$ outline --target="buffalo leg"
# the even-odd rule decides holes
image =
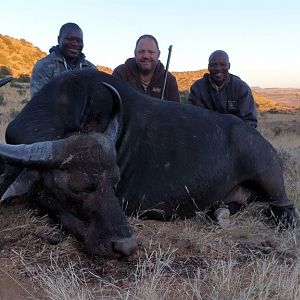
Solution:
[[[273,217],[277,223],[285,227],[292,226],[296,226],[300,225],[299,217],[295,209],[294,205],[292,201],[288,199],[285,189],[284,185],[284,181],[281,170],[281,168],[279,173],[277,169],[268,172],[269,176],[265,174],[259,178],[259,183],[262,188],[267,195],[269,195],[268,201],[270,205],[270,211]]]
[[[0,198],[4,194],[8,187],[13,183],[17,176],[21,173],[22,170],[23,169],[18,167],[6,164],[5,163],[3,170],[3,172],[0,177]]]

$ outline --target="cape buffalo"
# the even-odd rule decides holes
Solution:
[[[6,132],[6,140],[9,145],[0,145],[0,156],[11,164],[25,169],[5,193],[2,200],[30,192],[31,198],[38,198],[39,203],[55,214],[66,228],[83,241],[89,252],[101,255],[111,255],[118,253],[129,256],[136,248],[135,240],[123,213],[160,220],[169,220],[175,217],[191,217],[198,211],[225,203],[231,209],[251,198],[254,192],[264,201],[268,201],[275,216],[288,225],[293,224],[297,218],[293,204],[288,198],[285,191],[281,165],[275,150],[258,132],[233,115],[220,114],[201,108],[152,98],[138,92],[125,83],[107,74],[92,70],[84,70],[65,73],[49,82],[25,107],[9,125]]]

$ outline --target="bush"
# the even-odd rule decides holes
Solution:
[[[21,89],[23,89],[24,88],[22,84],[18,83],[13,81],[13,82],[10,83],[10,86],[14,88]]]
[[[27,92],[26,91],[22,89],[18,89],[17,91],[19,95],[23,95]]]
[[[18,115],[20,111],[13,109],[10,111],[10,118],[13,119]]]
[[[21,74],[16,80],[19,82],[24,83],[29,83],[30,81],[30,76],[25,74]]]
[[[184,90],[186,91],[181,91],[180,94],[180,99],[181,103],[187,103],[189,92],[188,90]]]
[[[281,134],[283,130],[282,129],[282,128],[277,126],[273,128],[272,129],[272,130],[274,134],[274,136],[277,136]]]
[[[6,104],[3,94],[0,93],[0,105],[3,106]]]
[[[0,66],[0,78],[2,77],[11,76],[12,74],[11,70],[7,67],[5,66]]]
[[[30,101],[27,99],[23,99],[21,102],[21,104],[26,104]]]

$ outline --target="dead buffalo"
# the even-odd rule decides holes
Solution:
[[[136,243],[123,213],[161,220],[169,220],[175,217],[191,217],[198,211],[225,204],[231,209],[252,198],[254,193],[264,201],[268,201],[275,217],[287,224],[293,224],[297,218],[293,204],[287,197],[284,186],[281,165],[275,150],[257,131],[232,115],[224,115],[196,107],[152,98],[138,92],[125,83],[101,72],[89,70],[66,73],[52,80],[27,104],[21,112],[8,126],[6,136],[7,145],[0,145],[0,156],[11,164],[25,169],[3,195],[2,200],[28,193],[57,217],[67,229],[83,241],[89,252],[101,255],[111,255],[118,253],[129,255],[136,249]]]

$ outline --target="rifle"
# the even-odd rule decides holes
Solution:
[[[0,87],[11,81],[13,78],[14,77],[6,77],[8,78],[1,79],[0,82]]]
[[[164,99],[165,88],[166,86],[167,77],[169,66],[172,50],[172,45],[170,45],[168,49],[168,55],[166,67],[165,69],[164,80],[161,96],[161,99]]]

